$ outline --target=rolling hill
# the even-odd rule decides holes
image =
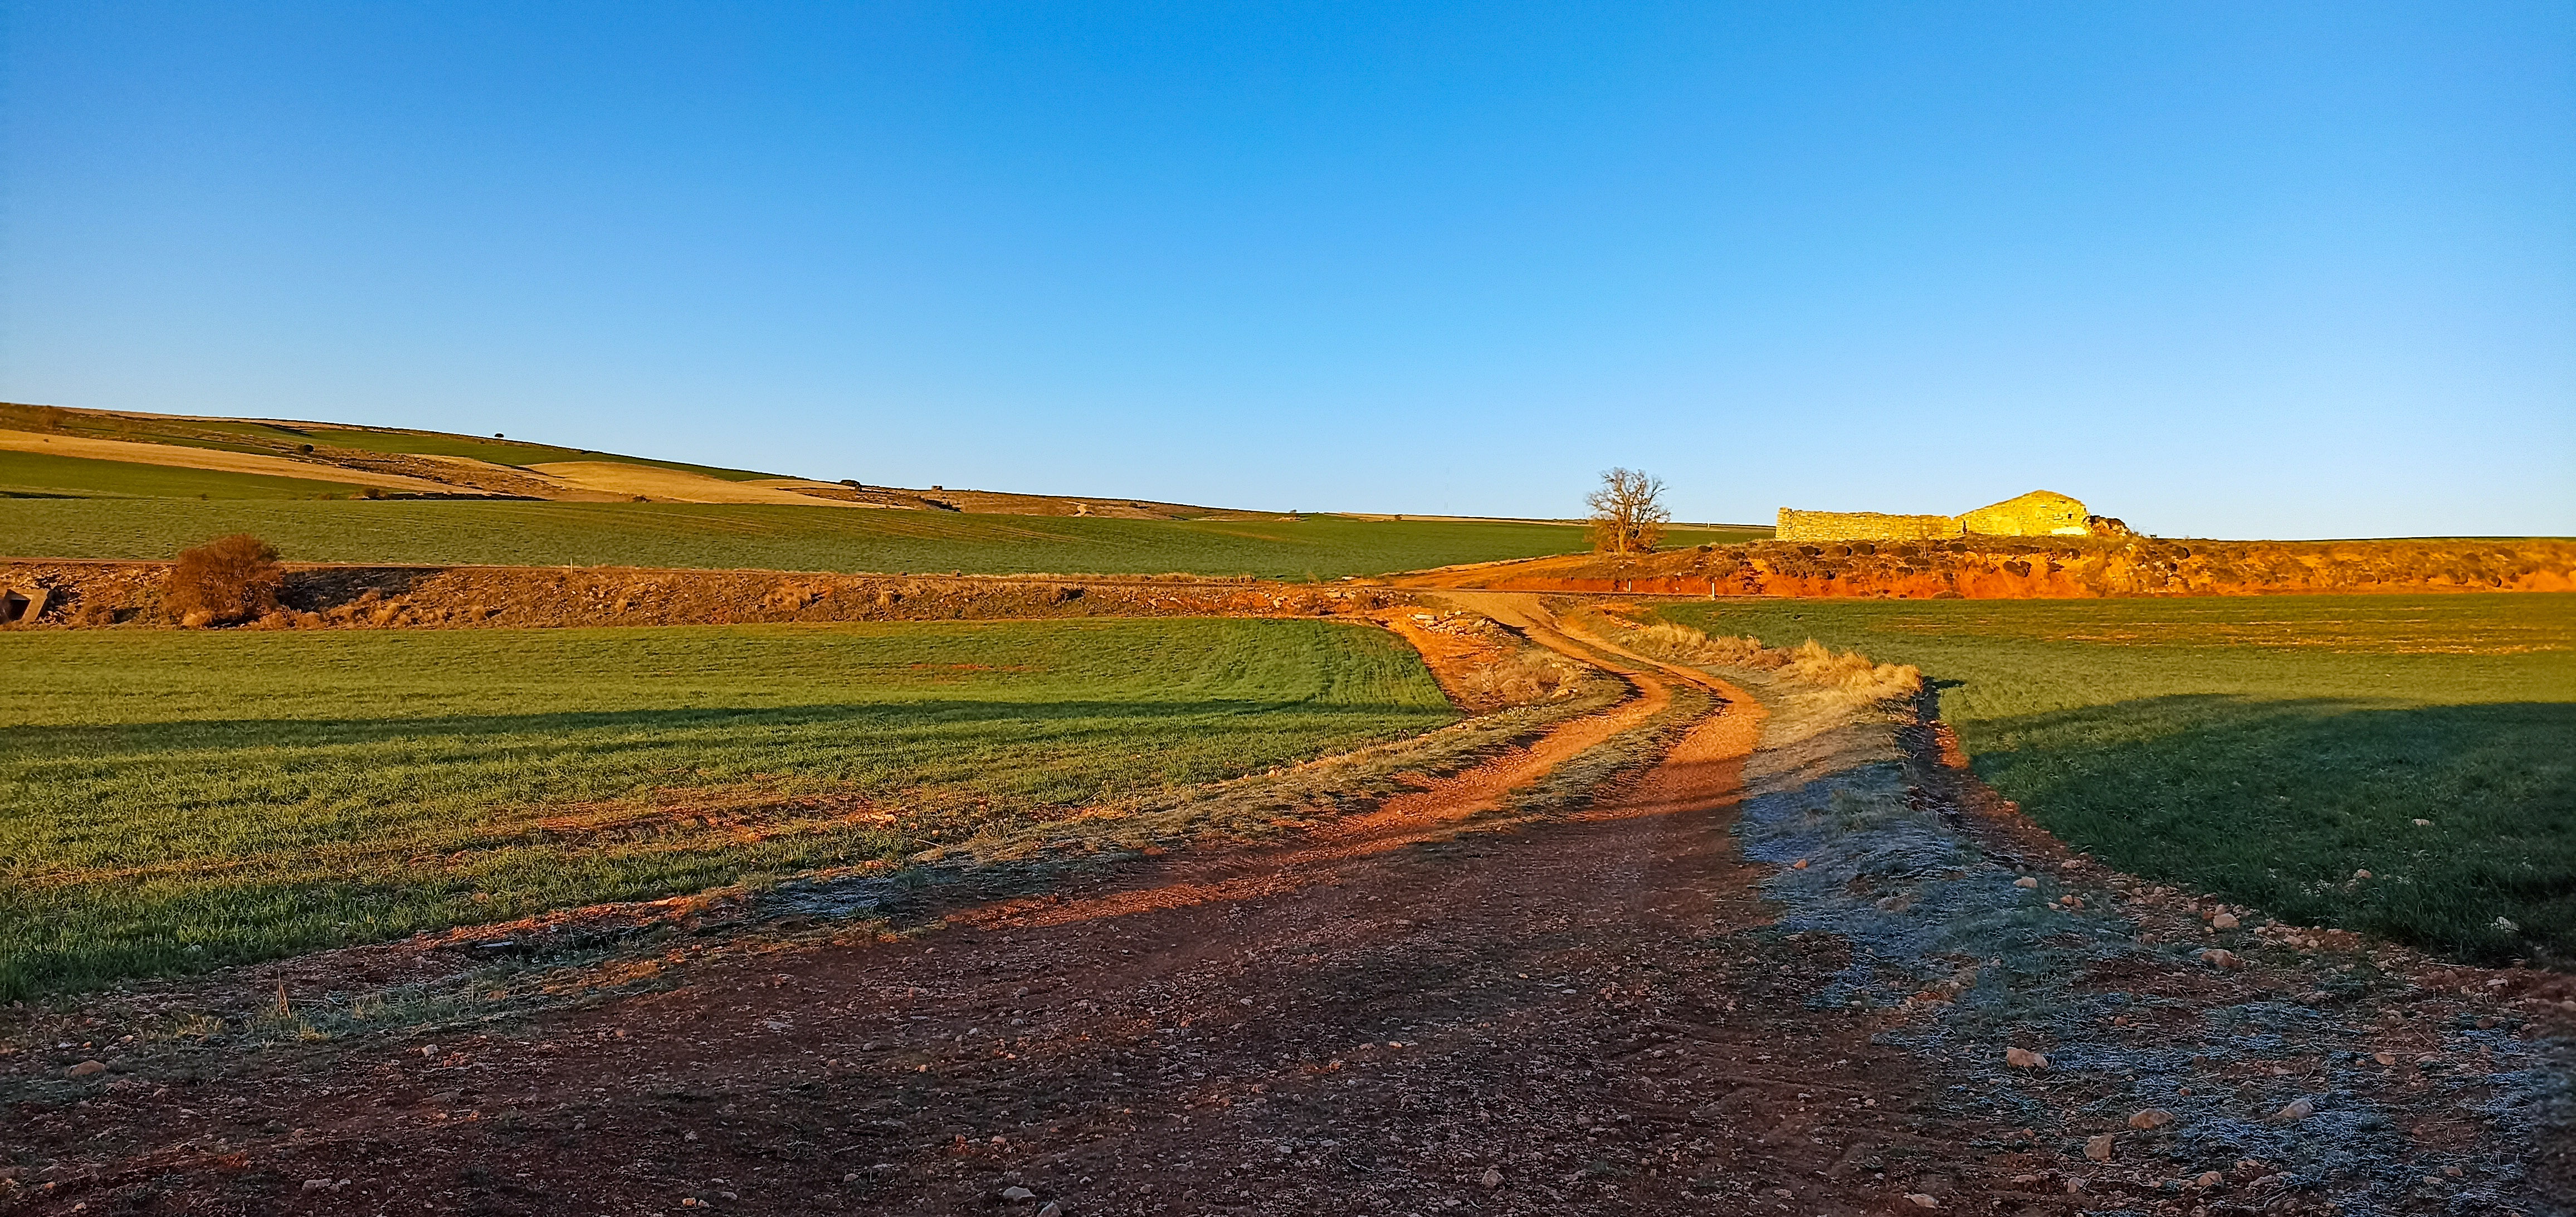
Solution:
[[[1581,527],[1566,521],[1287,514],[1117,497],[1077,497],[826,481],[492,437],[292,420],[191,417],[0,403],[0,553],[16,558],[159,559],[224,532],[252,531],[298,561],[396,564],[583,565],[996,573],[1175,573],[1282,578],[1329,578],[1568,553],[1586,546]],[[1674,544],[1724,543],[1767,536],[1760,528],[1677,527]]]

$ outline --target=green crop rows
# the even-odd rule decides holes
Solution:
[[[1087,803],[1204,782],[1433,728],[1457,718],[1412,651],[1372,628],[1309,621],[1187,620],[517,631],[0,633],[13,691],[0,723],[0,999],[140,974],[261,958],[584,903],[692,891],[753,876],[895,857],[988,828],[1042,820]]]

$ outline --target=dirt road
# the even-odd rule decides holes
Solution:
[[[1469,824],[1507,791],[1665,707],[1671,674],[1574,644],[1522,603],[1487,606],[1573,653],[1625,670],[1642,696],[1291,848],[1170,860],[1073,891],[960,913],[948,931],[868,946],[795,950],[704,965],[665,993],[547,1017],[507,1033],[316,1054],[309,1067],[260,1066],[43,1120],[40,1140],[91,1165],[89,1180],[21,1198],[37,1210],[153,1192],[156,1212],[636,1212],[705,1207],[761,1212],[1197,1213],[1215,1211],[1705,1211],[1713,1198],[1760,1211],[1876,1212],[1894,1192],[1874,1167],[1885,1146],[1950,1146],[1965,1130],[1916,1128],[1901,1062],[1870,1044],[1863,1020],[1805,1012],[1793,945],[1745,933],[1766,923],[1723,830],[1758,711],[1740,695],[1703,720],[1641,781],[1572,822]]]
[[[1089,1214],[1791,1213],[2324,1211],[2323,1202],[2265,1190],[2167,1192],[2116,1205],[2077,1194],[2063,1150],[2012,1126],[2065,1096],[1980,1114],[1959,1100],[1964,1072],[1889,1035],[1891,1008],[1843,1000],[1857,962],[1848,936],[1795,930],[1757,887],[1790,866],[1750,864],[1729,829],[1746,791],[1762,710],[1733,685],[1572,634],[1527,598],[1481,597],[1475,607],[1630,681],[1639,696],[1381,808],[1275,849],[1172,853],[1030,897],[957,909],[938,931],[872,941],[754,946],[656,959],[665,988],[466,1033],[368,1039],[228,1058],[188,1076],[123,1080],[73,1104],[17,1109],[8,1138],[19,1176],[0,1212],[629,1214],[651,1212]],[[1603,739],[1702,700],[1713,704],[1651,768],[1569,818],[1516,817],[1503,798]],[[1775,853],[1805,822],[1783,809],[1757,847]],[[1856,890],[1833,872],[1824,897]]]

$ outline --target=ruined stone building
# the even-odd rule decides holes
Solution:
[[[2084,536],[2090,533],[2087,509],[2082,502],[2065,495],[2039,490],[1965,513],[1960,518],[1964,533],[2001,536]]]
[[[1811,511],[1783,508],[1778,510],[1776,536],[1782,541],[1937,540],[1976,536],[2088,536],[2096,530],[2084,504],[2071,497],[2043,490],[2035,491],[1956,516]]]

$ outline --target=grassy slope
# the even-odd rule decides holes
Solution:
[[[515,441],[426,431],[382,431],[326,425],[283,425],[248,420],[126,416],[70,411],[62,415],[61,424],[68,433],[166,445],[272,455],[305,442],[376,453],[462,456],[504,465],[522,466],[542,462],[580,460],[608,460],[700,473],[728,480],[753,480],[777,475]]]
[[[745,877],[899,855],[988,824],[1048,817],[1071,805],[1226,777],[1441,725],[1457,717],[1411,651],[1374,629],[1316,622],[1182,620],[817,627],[415,632],[0,634],[0,659],[16,691],[0,721],[0,997],[150,971],[264,957],[586,902],[695,890]],[[899,823],[853,813],[900,812]]]
[[[1984,777],[2061,837],[2125,869],[2210,890],[2302,923],[2342,924],[2486,961],[2538,955],[2576,956],[2576,595],[2460,595],[2075,601],[1787,602],[1665,606],[1664,616],[1709,630],[1792,644],[1807,637],[1920,667],[1941,686],[1941,706]]]
[[[276,455],[281,444],[292,447],[304,438],[292,429],[239,420],[182,420],[71,413],[62,425],[65,433],[102,438],[258,454]]]
[[[314,426],[300,429],[315,443],[374,452],[465,457],[508,466],[575,461],[609,461],[699,473],[725,480],[743,481],[780,476],[774,474],[628,456],[549,445],[430,432],[390,432]]]
[[[1569,526],[1416,521],[1382,522],[1316,516],[1300,521],[1152,521],[786,506],[429,502],[144,502],[23,500],[0,503],[0,556],[158,559],[227,532],[250,531],[274,543],[290,560],[450,564],[613,565],[804,570],[1000,573],[1188,573],[1326,578],[1564,552],[1584,545],[1582,531]]]
[[[0,498],[144,498],[287,499],[347,498],[360,494],[362,486],[352,483],[208,470],[198,470],[26,452],[0,451]]]

